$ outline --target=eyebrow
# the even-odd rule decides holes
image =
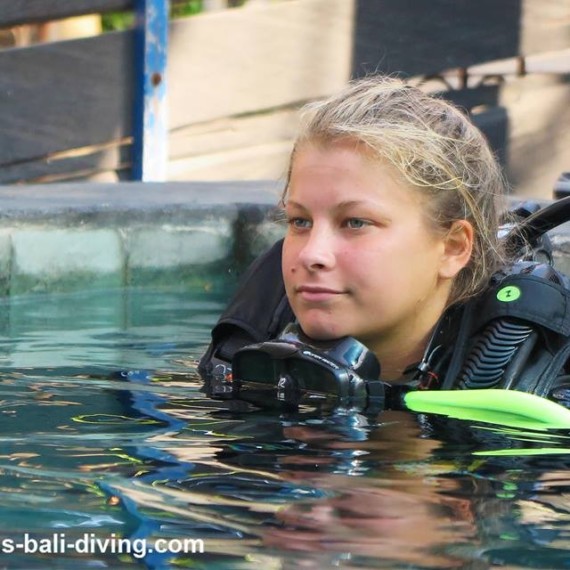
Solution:
[[[337,205],[338,209],[348,208],[348,207],[364,205],[369,205],[370,203],[369,201],[363,200],[347,200],[341,202]]]
[[[292,206],[300,208],[304,208],[304,206],[298,202],[295,202],[297,201],[287,199],[284,203],[285,206],[291,205]]]
[[[339,203],[335,205],[335,209],[340,210],[351,207],[356,206],[366,205],[370,205],[370,202],[363,200],[346,200]],[[296,207],[300,209],[306,210],[307,208],[302,204],[293,200],[288,200],[285,202],[285,206],[290,205],[293,207]]]

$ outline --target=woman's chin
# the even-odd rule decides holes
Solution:
[[[347,335],[347,333],[342,331],[341,327],[335,325],[330,323],[326,323],[304,322],[300,321],[301,328],[306,335],[311,338],[318,341],[326,341],[336,339]]]

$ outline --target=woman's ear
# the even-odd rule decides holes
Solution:
[[[459,220],[454,222],[444,239],[444,251],[440,268],[440,277],[445,278],[453,278],[468,264],[473,251],[474,235],[473,225],[466,220]]]

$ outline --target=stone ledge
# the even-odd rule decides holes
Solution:
[[[176,182],[154,183],[128,182],[103,184],[93,183],[73,183],[46,185],[0,186],[0,223],[10,220],[14,221],[53,220],[57,216],[59,220],[70,223],[77,220],[105,223],[127,219],[144,221],[178,213],[195,217],[212,210],[243,205],[256,205],[270,207],[277,203],[282,185],[276,181],[221,181],[217,182]]]
[[[261,230],[278,201],[280,191],[277,181],[186,183],[137,183],[97,184],[93,183],[0,187],[0,295],[19,294],[27,292],[138,285],[150,282],[177,283],[181,279],[198,286],[211,286],[211,275],[237,274],[254,255],[269,244],[272,238]]]

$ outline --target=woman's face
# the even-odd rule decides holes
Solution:
[[[338,143],[326,147],[307,144],[297,151],[292,167],[286,202],[288,228],[284,244],[282,269],[287,293],[292,308],[306,334],[320,340],[352,335],[375,350],[380,359],[385,349],[413,352],[414,347],[405,346],[425,338],[445,308],[453,276],[461,269],[450,263],[450,248],[445,238],[429,227],[420,193],[399,180],[390,166],[373,160],[354,144]]]

